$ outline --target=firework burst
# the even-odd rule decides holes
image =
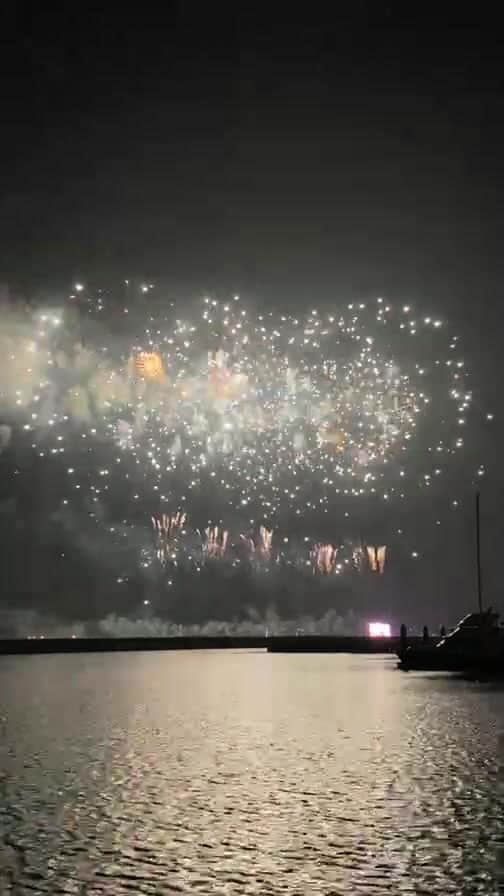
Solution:
[[[196,310],[153,313],[136,333],[137,314],[114,340],[103,340],[104,326],[83,341],[86,314],[77,325],[67,309],[34,314],[31,331],[17,323],[2,328],[2,346],[13,360],[0,384],[2,399],[25,414],[21,425],[32,435],[34,449],[42,456],[68,456],[68,502],[75,495],[90,505],[107,506],[112,495],[123,494],[135,520],[152,518],[158,560],[165,566],[179,557],[186,518],[194,522],[192,533],[200,532],[200,556],[205,560],[231,557],[231,530],[251,560],[267,567],[272,561],[274,529],[276,561],[287,555],[280,532],[314,532],[301,562],[324,576],[348,568],[384,572],[385,546],[362,548],[367,540],[355,529],[346,555],[339,542],[356,506],[388,501],[390,511],[419,490],[432,489],[456,454],[462,453],[472,397],[457,338],[447,338],[441,319],[416,315],[410,306],[394,307],[381,298],[369,304],[352,303],[330,312],[311,311],[304,316],[252,313],[236,298],[227,303],[206,298]],[[81,291],[90,321],[103,315],[107,302]],[[220,526],[205,522],[210,514]],[[199,555],[191,541],[191,556]]]
[[[157,558],[165,566],[169,559],[176,564],[178,545],[180,536],[183,532],[186,515],[180,511],[171,515],[165,513],[152,517],[152,523],[155,534],[157,547]]]

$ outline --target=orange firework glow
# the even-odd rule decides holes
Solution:
[[[162,360],[160,355],[156,352],[139,352],[134,358],[133,363],[134,369],[137,375],[146,380],[157,381],[164,379],[165,374]]]
[[[368,546],[367,549],[368,558],[370,569],[374,572],[379,572],[380,574],[384,573],[386,550],[386,546]]]
[[[314,571],[324,575],[332,574],[336,570],[337,548],[330,544],[321,544],[319,543],[314,546],[311,553],[311,557],[314,569]]]
[[[342,451],[345,445],[345,433],[337,425],[324,423],[319,430],[319,440],[322,446],[338,451]]]
[[[228,531],[220,529],[217,525],[213,527],[207,527],[204,531],[204,535],[202,539],[202,548],[204,556],[208,558],[221,558],[225,555],[228,538]]]

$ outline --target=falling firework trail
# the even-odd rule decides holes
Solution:
[[[367,550],[369,565],[371,571],[383,574],[385,565],[386,546],[368,546]]]
[[[228,537],[228,532],[216,526],[209,526],[204,531],[202,538],[202,545],[203,557],[207,559],[216,559],[223,558],[226,552]]]
[[[158,560],[165,565],[169,559],[176,562],[178,542],[177,542],[178,536],[182,533],[184,524],[186,519],[186,515],[180,511],[172,515],[166,514],[162,514],[158,517],[152,517],[152,523],[156,537],[157,551],[156,551]]]
[[[332,544],[317,544],[312,548],[311,556],[314,572],[317,572],[323,575],[329,575],[335,572],[336,568],[336,563],[338,551]]]

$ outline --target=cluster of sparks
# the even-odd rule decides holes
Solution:
[[[310,314],[303,321],[285,316],[259,315],[249,322],[247,312],[236,303],[229,305],[209,301],[198,324],[177,320],[172,331],[146,330],[150,351],[141,350],[132,362],[138,374],[133,405],[129,407],[133,420],[116,419],[117,439],[124,445],[126,432],[136,457],[157,472],[160,488],[169,474],[184,471],[184,491],[199,490],[212,479],[228,494],[228,505],[237,510],[250,507],[256,518],[274,521],[285,508],[298,515],[325,507],[339,494],[358,496],[381,491],[390,481],[387,466],[393,458],[400,462],[431,399],[422,387],[423,368],[403,371],[390,354],[380,353],[362,319],[363,306],[351,307],[345,316]],[[385,324],[390,306],[378,307],[377,321]],[[441,442],[437,454],[455,449]]]
[[[222,530],[217,525],[208,527],[204,530],[203,549],[204,555],[209,558],[223,558],[225,555],[229,534],[227,530]]]
[[[238,519],[237,539],[250,560],[266,566],[279,558],[273,549],[273,531],[294,519],[309,520],[337,511],[339,500],[353,501],[373,496],[381,500],[404,499],[411,487],[428,488],[444,471],[445,462],[464,445],[463,433],[472,399],[456,337],[446,340],[441,319],[417,316],[409,305],[395,308],[381,298],[369,304],[351,303],[336,312],[321,313],[313,309],[303,316],[249,312],[236,297],[228,303],[206,298],[195,314],[150,315],[144,330],[134,335],[115,355],[108,344],[65,343],[66,311],[37,313],[30,336],[14,327],[2,337],[12,365],[0,384],[3,398],[28,413],[23,427],[34,435],[33,446],[41,456],[71,454],[70,439],[80,439],[96,462],[87,464],[85,474],[70,465],[67,471],[71,488],[85,490],[90,503],[106,502],[113,478],[131,486],[131,501],[151,496],[156,557],[163,566],[175,561],[187,534],[186,521],[194,500],[202,501],[214,521],[195,529],[200,539],[201,561],[225,558],[234,539],[222,518]],[[341,548],[335,544],[313,540],[306,560],[317,574],[329,575],[341,570]],[[351,545],[344,563],[382,573],[385,566],[385,546]],[[427,419],[435,436],[428,445],[422,438],[422,457],[419,463],[418,434]],[[116,451],[112,466],[100,463],[100,447],[106,442]],[[102,298],[89,303],[95,317],[104,308]]]
[[[236,543],[231,539],[229,530],[216,525],[210,525],[201,530],[191,530],[186,523],[186,514],[179,511],[171,515],[165,513],[151,517],[156,549],[155,554],[161,565],[173,570],[180,566],[192,565],[200,569],[207,561],[228,559],[233,566],[246,562],[260,569],[266,570],[274,565],[292,564],[285,543],[288,539],[279,544],[274,541],[274,531],[261,525],[256,535],[241,533]],[[313,573],[324,576],[339,575],[346,567],[359,572],[366,571],[383,574],[385,567],[386,546],[354,545],[348,542],[340,545],[319,542],[306,549],[306,538],[304,551],[298,546],[294,554],[297,567],[309,567]]]
[[[251,557],[264,561],[270,561],[272,554],[272,545],[273,531],[262,524],[259,528],[258,536],[255,540],[252,536],[246,536],[242,534],[241,537],[248,550]]]
[[[181,534],[184,534],[184,526],[186,514],[179,512],[171,514],[162,513],[159,517],[153,516],[152,523],[155,535],[157,549],[156,551],[157,559],[164,565],[171,559],[175,560],[178,543]]]
[[[372,571],[383,573],[385,564],[386,546],[367,546],[367,550],[370,567]]]

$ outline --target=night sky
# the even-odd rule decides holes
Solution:
[[[482,489],[486,597],[499,607],[503,428],[500,419],[503,264],[502,257],[504,125],[502,39],[494,22],[441,14],[435,6],[406,10],[399,4],[353,3],[352,9],[331,18],[310,10],[277,12],[248,2],[220,8],[190,2],[165,5],[157,17],[141,10],[118,15],[94,9],[9,10],[0,14],[1,120],[0,163],[0,279],[17,295],[63,295],[77,278],[110,287],[126,278],[153,281],[172,296],[239,293],[274,309],[294,309],[380,295],[421,304],[450,319],[463,338],[475,396],[474,436],[488,470]],[[451,617],[470,600],[471,505],[454,526],[449,562],[442,575]],[[66,582],[55,583],[46,572],[33,609],[71,616]],[[43,507],[44,496],[32,497],[41,472],[33,467],[16,512],[18,524]],[[433,574],[425,570],[416,618],[434,617]],[[76,598],[75,617],[98,616],[91,577],[87,597]],[[9,545],[3,552],[2,573],[21,551],[9,521]],[[30,585],[25,582],[7,601],[9,607],[30,606]],[[491,431],[477,421],[489,410],[497,417]],[[4,506],[15,494],[5,480],[1,487]],[[136,593],[128,606],[109,608],[117,612],[135,610]],[[396,590],[409,587],[407,578],[394,584]],[[43,570],[52,565],[44,553]]]

